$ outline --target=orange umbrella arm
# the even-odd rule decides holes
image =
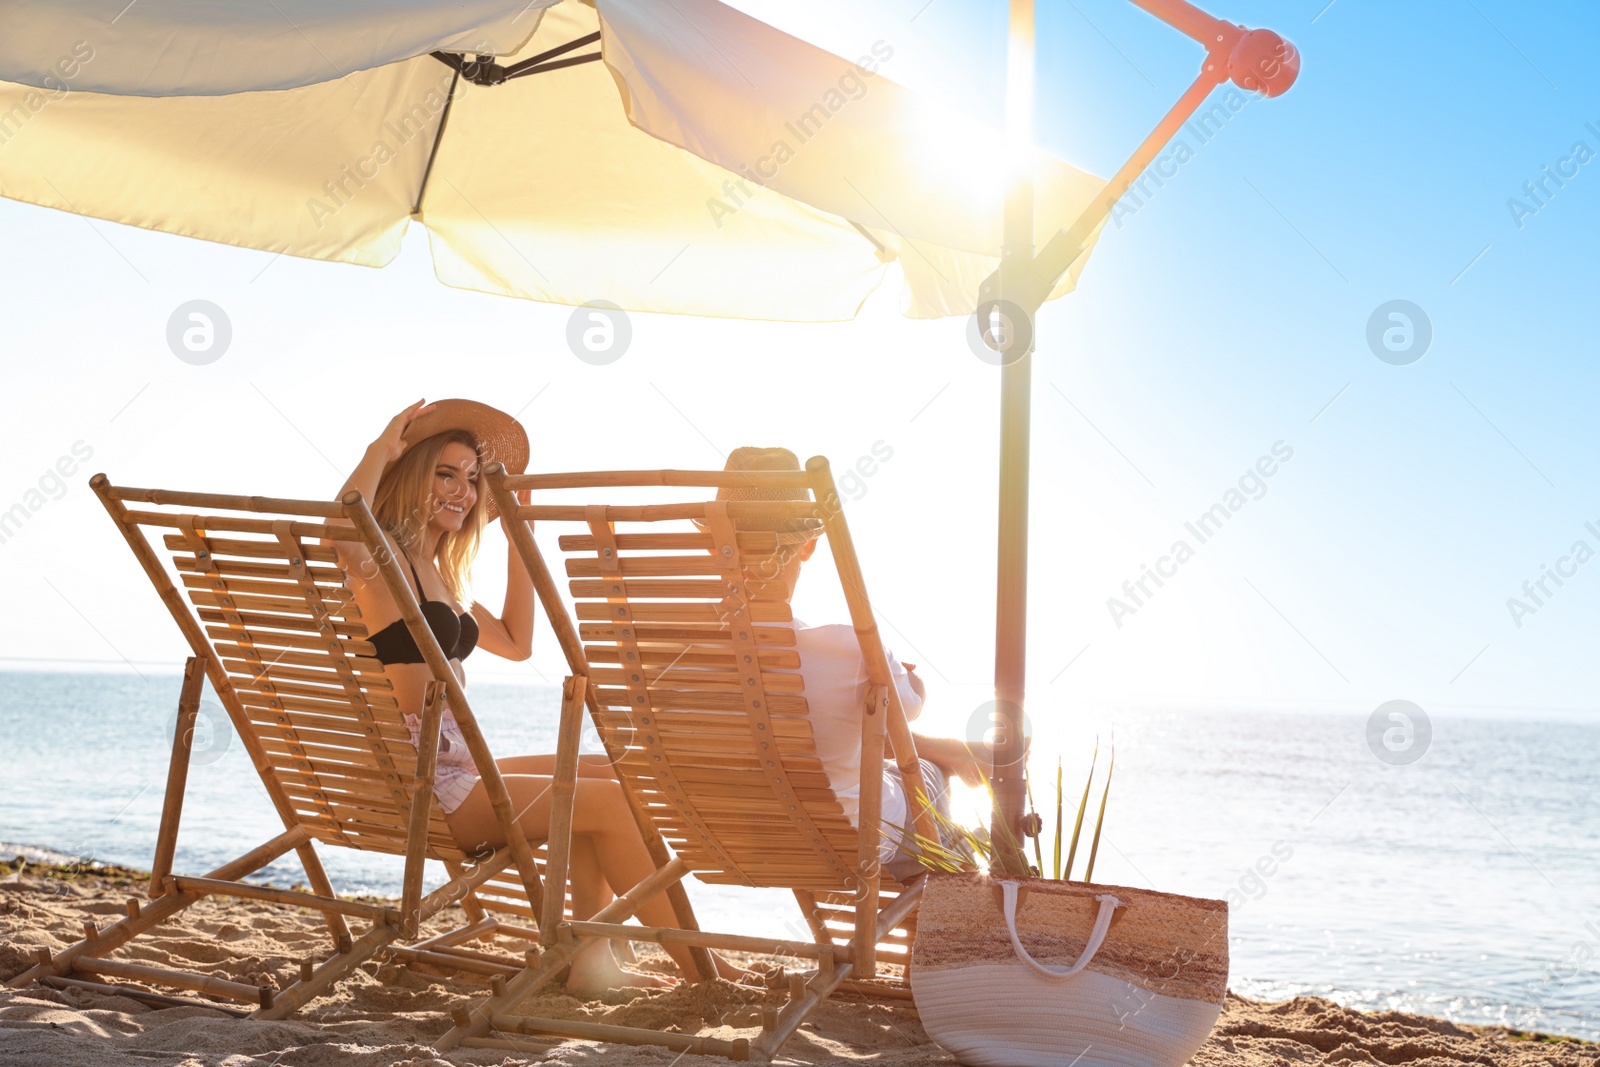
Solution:
[[[1129,1],[1199,42],[1209,49],[1213,41],[1222,39],[1217,35],[1226,35],[1229,31],[1240,32],[1240,28],[1215,18],[1184,0],[1131,0]]]
[[[1031,318],[1062,276],[1083,252],[1084,243],[1109,214],[1116,203],[1216,87],[1230,79],[1239,87],[1273,97],[1289,90],[1300,71],[1300,57],[1293,45],[1271,30],[1250,30],[1216,19],[1183,0],[1129,0],[1204,45],[1208,52],[1196,79],[1095,198],[1069,226],[1058,231],[1033,258],[1008,260],[980,286],[979,322],[986,321],[987,308],[1003,294],[1007,301],[1021,307]]]

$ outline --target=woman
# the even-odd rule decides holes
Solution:
[[[463,662],[476,648],[512,660],[526,660],[531,653],[534,601],[532,582],[515,551],[508,549],[506,597],[499,616],[467,595],[467,577],[493,506],[478,484],[480,466],[498,459],[514,474],[526,469],[527,436],[515,419],[485,405],[461,399],[411,405],[390,421],[340,491],[358,490],[371,506],[397,562],[412,585],[424,617],[458,677],[464,681]],[[655,870],[618,781],[605,763],[579,766],[571,860],[573,915],[586,920],[613,897],[612,887],[629,888]],[[432,675],[379,575],[376,562],[365,545],[341,540],[336,546],[363,620],[416,743],[419,739],[423,694]],[[452,713],[444,710],[434,796],[457,842],[468,851],[505,845],[505,838]],[[548,837],[554,756],[521,756],[496,761],[524,834],[534,843]],[[668,985],[670,979],[623,970],[604,941],[592,941],[574,958],[567,986],[579,993],[594,993],[612,987]],[[659,894],[639,910],[640,920],[651,926],[676,926],[676,917],[666,898]],[[686,949],[668,948],[684,974],[695,974]],[[743,973],[719,962],[728,978]]]

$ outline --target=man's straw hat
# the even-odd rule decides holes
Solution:
[[[724,469],[728,471],[801,471],[802,467],[796,455],[788,449],[742,446],[730,453]],[[801,544],[822,536],[823,524],[820,518],[795,518],[791,519],[740,519],[736,521],[736,529],[747,532],[776,532],[779,545]],[[719,488],[716,499],[720,501],[756,501],[811,500],[810,494],[802,488],[791,489],[771,488],[748,485]]]

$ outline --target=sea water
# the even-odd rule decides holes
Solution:
[[[1115,712],[1116,768],[1094,880],[1222,899],[1230,902],[1230,986],[1244,995],[1274,999],[1313,993],[1361,1009],[1394,1009],[1600,1039],[1600,716],[1573,714],[1435,714],[1426,754],[1408,765],[1379,760],[1369,744],[1367,714],[1174,710]],[[179,677],[171,673],[91,673],[9,670],[0,673],[0,843],[0,856],[24,846],[148,868],[164,793]],[[201,874],[282,830],[242,745],[212,703],[189,772],[175,868]],[[558,693],[553,687],[477,684],[471,690],[475,710],[496,753],[552,752]],[[703,926],[735,932],[806,937],[800,913],[787,893],[710,887],[691,880],[688,887]],[[398,893],[398,859],[324,847],[324,864],[339,891]],[[1035,800],[1053,823],[1055,802],[1053,754],[1035,738]],[[1089,750],[1079,745],[1067,754],[1068,822],[1084,780]],[[304,879],[292,854],[256,876],[285,886]],[[963,794],[956,813],[978,822],[977,795]],[[1083,842],[1075,871],[1081,877],[1088,844]],[[1049,831],[1041,853],[1051,867]]]

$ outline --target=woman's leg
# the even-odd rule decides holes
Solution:
[[[586,920],[614,900],[615,894],[602,873],[593,841],[586,835],[576,834],[572,835],[568,876],[571,889],[571,906],[573,919]],[[620,963],[627,965],[636,962],[630,942],[618,941],[611,944]]]
[[[573,833],[589,838],[604,881],[612,888],[631,888],[656,870],[640,836],[619,783],[599,778],[581,778],[577,782],[573,822]],[[513,774],[504,779],[523,831],[532,841],[548,838],[551,803],[551,780],[547,776]],[[480,782],[460,807],[448,816],[449,824],[459,843],[470,850],[486,845],[499,847],[504,837]],[[609,952],[591,952],[606,945],[594,941],[575,958],[569,986],[584,992],[625,984],[651,984],[647,977],[620,970]],[[677,917],[664,893],[659,893],[641,906],[636,915],[647,926],[676,927]],[[696,973],[691,954],[685,946],[663,946],[686,977]]]
[[[554,776],[556,757],[552,754],[536,754],[509,757],[497,760],[497,765],[503,773]],[[580,754],[578,762],[578,777],[583,778],[614,778],[615,776],[608,758],[600,754]]]
[[[627,799],[619,783],[612,778],[579,779],[574,818],[574,841],[586,841],[592,850],[591,855],[603,876],[598,882],[623,893],[655,872],[656,866],[641,838]],[[647,900],[635,914],[644,925],[671,928],[679,926],[678,916],[664,890]],[[680,973],[686,978],[697,973],[692,954],[686,946],[660,946],[676,963]],[[736,982],[750,974],[713,952],[711,957],[719,977]]]
[[[616,891],[604,880],[592,842],[586,836],[574,835],[569,861],[569,876],[574,919],[585,920],[614,899]],[[554,777],[555,755],[523,755],[499,759],[495,762],[503,775],[537,775]],[[582,756],[579,762],[579,778],[613,778],[611,767],[604,757]]]
[[[570,888],[570,903],[573,919],[587,920],[614,899],[615,894],[604,878],[591,839],[586,835],[573,833],[569,851],[568,881]]]

